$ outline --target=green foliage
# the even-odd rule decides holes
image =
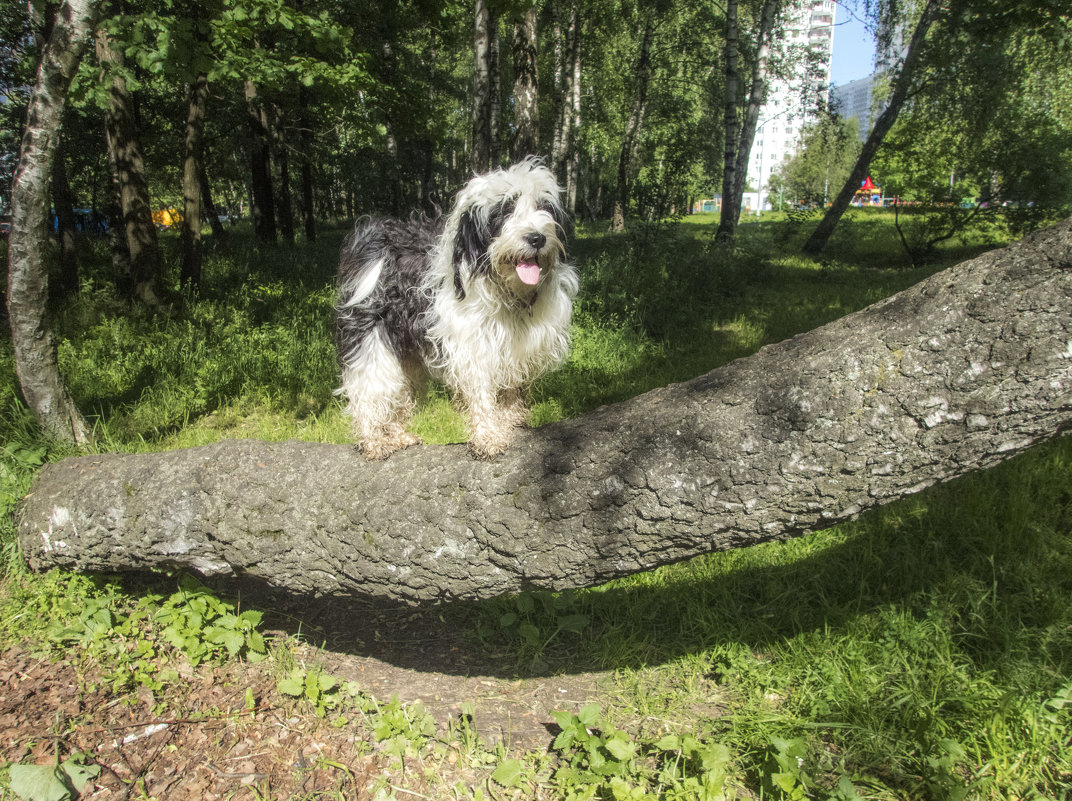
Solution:
[[[569,600],[563,595],[551,593],[523,593],[506,602],[508,610],[499,614],[496,627],[485,623],[481,630],[483,636],[490,639],[497,633],[503,633],[521,645],[520,658],[528,663],[529,668],[536,673],[544,672],[549,667],[545,657],[548,647],[564,632],[580,634],[589,626],[589,616],[571,610]]]
[[[191,577],[181,578],[179,590],[167,597],[149,593],[135,599],[126,596],[116,582],[53,571],[31,582],[16,586],[4,603],[1,632],[4,637],[39,635],[46,647],[58,655],[76,650],[80,658],[98,663],[106,680],[116,692],[142,685],[155,690],[178,678],[178,672],[168,665],[180,654],[193,666],[205,661],[216,663],[238,657],[254,662],[267,658],[265,642],[258,629],[262,613],[252,610],[238,612],[233,604],[222,601]]]
[[[295,667],[285,676],[278,680],[276,687],[281,694],[303,700],[310,705],[317,717],[324,718],[329,711],[342,709],[348,701],[364,697],[355,683],[342,683],[334,677],[327,674],[319,667],[309,670]]]
[[[557,709],[551,713],[559,730],[551,748],[560,753],[560,761],[550,780],[558,797],[571,801],[600,798],[616,801],[639,801],[664,797],[681,800],[721,801],[731,796],[728,785],[731,754],[727,746],[688,734],[663,736],[658,738],[633,737],[604,720],[599,704],[584,705],[575,713]],[[526,779],[525,767],[518,759],[503,760],[491,777],[494,781],[506,787],[519,787]]]
[[[860,152],[861,144],[857,136],[857,123],[855,118],[844,120],[834,113],[825,112],[803,131],[803,146],[778,171],[771,179],[770,191],[782,193],[785,201],[797,206],[821,208],[838,193],[848,178]]]
[[[122,442],[161,439],[193,420],[235,403],[289,411],[297,419],[313,420],[332,403],[331,393],[336,380],[336,356],[330,335],[333,295],[325,272],[308,274],[308,264],[293,253],[278,253],[266,259],[252,249],[215,253],[205,265],[206,279],[216,285],[169,316],[127,311],[108,288],[89,285],[70,306],[61,327],[60,364],[79,407],[108,421],[98,435],[115,448]],[[339,245],[334,236],[325,248]]]
[[[78,753],[61,762],[57,759],[55,765],[13,765],[9,768],[10,788],[22,801],[73,801],[78,798],[81,792],[100,772],[100,766],[84,764],[85,755]]]
[[[808,755],[807,743],[802,739],[786,739],[775,737],[771,741],[771,747],[768,753],[765,773],[762,778],[762,787],[772,798],[785,799],[789,801],[801,801],[809,797],[809,787],[815,784],[804,768],[805,759]]]
[[[1069,19],[1030,22],[1031,11],[1022,20],[1009,17],[1003,5],[995,3],[967,4],[936,30],[917,93],[900,117],[873,163],[873,172],[888,194],[923,203],[978,202],[1031,210],[1027,215],[1010,214],[1009,221],[1017,235],[1067,211],[1072,201],[1072,96],[1068,53]]]
[[[46,447],[39,442],[33,442],[32,435],[25,441],[12,440],[0,446],[0,518],[6,519],[11,516],[19,499],[23,497],[28,489],[30,477],[44,463],[47,453]],[[4,566],[0,564],[0,573]]]
[[[373,736],[381,745],[384,752],[401,760],[416,753],[436,734],[435,721],[419,701],[404,706],[395,694],[385,705],[372,702],[371,716]]]
[[[184,576],[180,582],[180,589],[162,602],[153,615],[154,622],[161,627],[160,635],[165,641],[183,652],[193,667],[203,660],[217,660],[242,656],[251,661],[260,661],[267,656],[264,639],[257,629],[261,622],[262,613],[256,610],[237,611],[233,605],[222,601],[190,576]]]

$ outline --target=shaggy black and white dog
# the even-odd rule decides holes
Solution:
[[[360,221],[342,251],[338,274],[337,339],[341,364],[341,394],[347,397],[354,435],[368,459],[378,459],[420,441],[405,429],[429,377],[444,382],[469,418],[470,449],[478,456],[489,459],[506,449],[515,428],[527,423],[526,388],[535,378],[560,364],[567,355],[569,322],[579,277],[566,259],[564,242],[567,220],[560,203],[560,191],[550,170],[531,159],[512,166],[474,177],[458,195],[449,215],[407,220],[377,219]]]

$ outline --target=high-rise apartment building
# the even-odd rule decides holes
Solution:
[[[878,28],[874,69],[871,75],[833,88],[831,92],[831,107],[845,119],[856,117],[858,124],[858,136],[861,142],[865,141],[871,130],[876,116],[880,113],[883,107],[875,98],[875,88],[882,85],[887,78],[887,73],[900,69],[906,55],[908,46],[908,30],[905,20],[896,18],[893,13],[893,6],[886,0],[878,5]]]
[[[834,31],[835,0],[805,0],[793,6],[785,25],[785,37],[776,45],[781,48],[784,62],[794,65],[789,76],[770,79],[766,101],[759,114],[756,135],[750,156],[747,183],[760,194],[757,200],[759,208],[766,207],[767,184],[771,176],[800,145],[802,130],[828,98]]]
[[[872,96],[875,74],[835,87],[831,90],[831,108],[845,119],[856,118],[858,125],[858,137],[861,142],[866,139],[871,129],[876,111],[873,107]]]

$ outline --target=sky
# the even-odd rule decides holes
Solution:
[[[831,60],[831,82],[838,86],[870,75],[873,70],[875,49],[874,36],[866,30],[858,11],[838,2],[836,12],[832,59]]]

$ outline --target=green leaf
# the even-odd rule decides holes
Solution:
[[[597,703],[591,703],[581,708],[577,714],[578,720],[586,727],[590,728],[594,726],[598,723],[601,714],[600,707]]]
[[[720,743],[712,743],[703,748],[699,753],[702,766],[707,771],[723,769],[729,764],[731,755],[728,747]]]
[[[234,657],[239,653],[245,644],[245,636],[240,632],[234,631],[229,633],[222,638],[224,644],[228,651],[230,657]]]
[[[292,675],[278,681],[277,684],[277,690],[283,694],[294,697],[299,697],[303,695],[305,687],[302,676],[293,673]]]
[[[492,775],[492,779],[499,784],[505,787],[514,787],[519,785],[521,780],[522,768],[520,761],[516,759],[508,759],[501,762]]]
[[[562,630],[574,633],[580,633],[590,624],[590,617],[580,614],[563,616],[558,622],[558,627]]]
[[[577,724],[574,715],[568,711],[560,710],[552,710],[551,715],[559,727],[564,731],[575,728]]]
[[[621,737],[615,737],[608,740],[605,744],[607,751],[619,761],[622,762],[629,760],[635,754],[635,744],[624,739],[624,735]]]
[[[655,743],[654,747],[662,751],[675,751],[679,750],[681,746],[680,739],[675,735],[666,735]]]
[[[58,766],[46,765],[12,765],[9,771],[10,789],[24,801],[72,801],[91,779],[100,774],[100,767],[95,765],[83,765],[72,759],[68,759]]]
[[[791,794],[797,786],[797,776],[792,773],[771,773],[770,780],[772,785],[787,794]]]
[[[575,739],[575,730],[571,728],[571,729],[564,730],[558,734],[552,744],[552,748],[556,750],[564,750],[570,746]]]
[[[305,694],[310,700],[315,701],[320,698],[321,694],[319,680],[319,676],[315,673],[308,673],[305,678]]]
[[[83,765],[73,759],[67,759],[60,766],[60,770],[64,771],[77,791],[81,792],[90,781],[99,775],[101,770],[98,765]],[[76,756],[80,758],[81,754]]]
[[[539,629],[537,627],[530,624],[523,624],[519,626],[519,632],[521,636],[528,644],[533,645],[539,644],[541,638]]]
[[[241,613],[238,617],[242,622],[254,628],[255,628],[261,624],[263,616],[263,612],[256,610],[248,610]]]
[[[68,801],[75,797],[75,792],[66,773],[57,767],[49,765],[11,765],[9,772],[11,790],[24,801]]]

